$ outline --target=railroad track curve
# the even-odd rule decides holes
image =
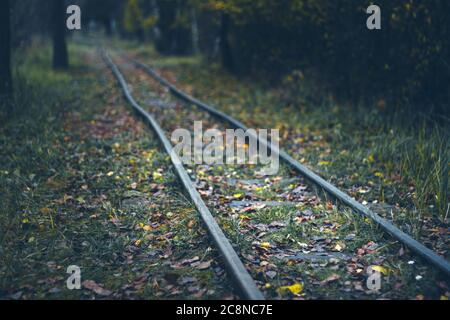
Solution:
[[[217,222],[210,210],[212,203],[207,204],[202,198],[203,194],[198,192],[196,183],[192,181],[189,170],[184,167],[180,159],[175,153],[169,140],[166,136],[169,130],[162,129],[167,127],[167,121],[163,118],[158,122],[155,118],[155,112],[149,113],[136,100],[133,96],[135,85],[131,91],[124,76],[117,66],[106,52],[102,51],[103,58],[113,73],[124,93],[125,98],[133,108],[151,127],[156,133],[164,148],[168,154],[184,188],[195,205],[212,238],[220,253],[227,269],[245,299],[260,300],[266,298],[263,293],[260,279],[255,284],[255,276],[252,277],[242,261],[242,254],[237,253]],[[359,214],[371,219],[386,232],[398,241],[411,249],[411,251],[423,258],[432,265],[445,274],[448,279],[450,274],[450,266],[449,262],[408,235],[400,230],[388,221],[359,203],[355,200],[295,160],[285,152],[279,149],[266,140],[255,137],[259,143],[269,148],[283,160],[287,167],[291,168],[295,173],[286,174],[292,179],[299,175],[315,185],[332,197]],[[214,119],[240,129],[247,130],[248,128],[241,122],[207,104],[196,99],[183,92],[163,78],[151,67],[135,60],[131,60],[120,54],[124,64],[128,63],[147,74],[174,96],[189,106],[195,106],[198,110],[206,113]],[[309,259],[306,254],[302,259]]]

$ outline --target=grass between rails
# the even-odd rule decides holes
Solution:
[[[393,111],[393,106],[388,106],[382,101],[372,108],[350,108],[337,103],[313,87],[312,83],[300,72],[294,72],[284,80],[283,86],[270,86],[258,79],[238,79],[222,71],[216,66],[203,64],[198,57],[165,57],[156,55],[151,47],[135,48],[135,54],[158,69],[170,81],[194,96],[213,105],[239,119],[251,127],[281,129],[282,147],[300,161],[377,212],[390,219],[405,231],[447,257],[449,250],[449,230],[450,196],[449,181],[450,153],[448,123],[437,124],[422,115],[400,113]]]
[[[267,297],[272,298],[316,299],[320,298],[337,299],[374,299],[378,298],[417,299],[447,299],[447,284],[440,280],[440,275],[428,265],[410,256],[408,251],[378,229],[372,222],[318,198],[297,176],[283,165],[277,176],[265,178],[256,176],[254,166],[204,165],[188,166],[188,170],[201,195],[240,254],[254,278]],[[170,137],[172,131],[180,127],[192,130],[194,120],[202,120],[205,128],[213,127],[224,130],[222,125],[203,112],[179,103],[151,78],[116,56],[116,60],[125,76],[136,100],[154,116]],[[378,293],[370,292],[366,286],[367,268],[375,264],[384,272],[382,288]],[[277,202],[276,208],[258,202],[267,200]],[[235,206],[236,199],[245,204]],[[288,201],[295,205],[284,206]],[[323,254],[318,259],[315,254]]]
[[[106,69],[97,67],[102,65],[92,48],[71,45],[72,69],[67,73],[50,71],[50,51],[45,44],[40,43],[29,48],[22,58],[23,66],[17,70],[15,108],[11,119],[3,121],[0,130],[0,193],[2,205],[0,216],[0,298],[29,299],[83,299],[106,298],[118,299],[185,298],[189,299],[233,297],[231,287],[198,219],[197,213],[181,193],[167,157],[145,127],[128,112],[112,77],[105,77]],[[81,266],[83,289],[71,291],[66,288],[66,268],[71,265]]]

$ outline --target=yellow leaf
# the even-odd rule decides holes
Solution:
[[[236,193],[238,194],[234,194],[233,196],[235,199],[239,199],[243,197],[244,195],[241,193]]]
[[[142,241],[140,240],[136,240],[138,241],[134,241],[136,242],[134,243],[136,247],[139,247],[141,245]]]
[[[82,196],[78,196],[80,197],[76,198],[76,201],[80,203],[81,204],[87,203],[86,202]]]
[[[376,172],[374,175],[377,177],[383,178],[384,177],[383,173],[379,172]]]
[[[448,300],[450,299],[446,296],[442,295],[440,296],[440,300]]]
[[[267,249],[271,247],[271,244],[268,242],[262,242],[260,246],[265,249]]]
[[[115,172],[111,171],[107,173],[107,176],[110,177],[114,175],[114,173]]]
[[[340,244],[336,244],[336,246],[334,248],[335,251],[341,252],[343,249],[343,248]]]
[[[331,162],[327,161],[321,161],[317,164],[320,166],[327,166],[331,165]]]
[[[375,162],[374,156],[373,155],[369,155],[367,159],[368,161],[372,163]]]
[[[145,225],[145,226],[141,228],[145,231],[151,231],[152,229],[152,227],[148,225]]]
[[[303,285],[298,283],[295,284],[290,286],[284,286],[279,288],[278,290],[280,294],[285,294],[289,292],[290,292],[295,295],[299,295],[303,290]]]
[[[387,275],[389,274],[389,270],[387,268],[380,266],[371,266],[372,270],[376,271],[383,274],[383,275]]]
[[[52,209],[51,209],[47,207],[43,207],[45,208],[41,208],[40,211],[42,214],[48,214],[52,213]]]
[[[160,173],[155,171],[154,173],[153,171],[152,177],[153,175],[153,180],[158,181],[156,180],[161,180],[163,177],[164,176]]]

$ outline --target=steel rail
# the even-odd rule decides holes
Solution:
[[[450,262],[402,231],[387,220],[381,217],[376,213],[360,203],[297,161],[284,151],[277,148],[266,140],[260,138],[250,132],[249,134],[260,143],[270,148],[272,152],[279,155],[282,160],[297,171],[311,182],[318,186],[331,196],[360,214],[370,218],[384,230],[434,266],[445,273],[446,277],[450,279]],[[196,106],[208,112],[219,119],[224,120],[236,127],[245,130],[249,129],[243,123],[228,115],[180,90],[161,76],[152,68],[148,65],[140,62],[136,60],[124,57],[129,61],[142,70],[146,72],[161,84],[169,89],[172,94],[185,102]]]
[[[131,94],[125,78],[106,52],[102,51],[102,57],[113,73],[122,89],[125,97],[137,113],[145,119],[157,135],[167,153],[170,155],[171,161],[184,187],[198,211],[206,227],[216,246],[221,254],[227,269],[240,291],[246,299],[253,300],[264,300],[265,298],[254,282],[247,270],[214,218],[194,186],[178,155],[174,151],[170,142],[166,137],[164,132],[155,119],[138,104]]]

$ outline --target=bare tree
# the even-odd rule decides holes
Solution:
[[[69,65],[68,56],[67,44],[66,40],[65,7],[65,0],[52,0],[52,22],[53,48],[53,65],[54,69],[67,69]]]
[[[220,48],[222,63],[223,67],[229,71],[233,72],[235,69],[234,61],[230,44],[229,40],[230,20],[230,16],[226,13],[222,13],[221,17],[220,34]]]

